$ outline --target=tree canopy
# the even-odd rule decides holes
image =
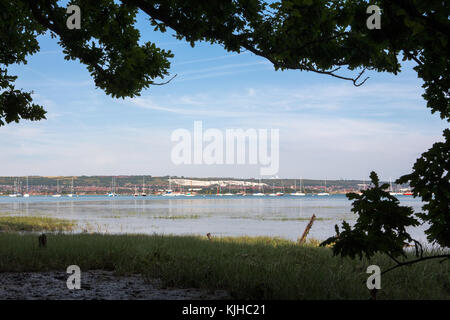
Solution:
[[[69,15],[57,0],[15,1],[1,0],[0,5],[0,40],[2,44],[0,50],[0,125],[21,119],[38,120],[45,118],[45,109],[32,103],[31,94],[15,89],[13,84],[16,77],[7,74],[8,65],[27,62],[27,56],[39,53],[39,44],[36,37],[48,32],[57,39],[67,60],[77,60],[86,66],[95,81],[95,85],[114,97],[133,97],[152,85],[158,84],[155,79],[169,77],[171,52],[158,48],[157,44],[149,42],[139,45],[140,33],[135,26],[138,9],[149,16],[149,27],[164,33],[169,28],[174,30],[178,39],[194,44],[198,41],[207,41],[220,44],[227,50],[237,52],[247,50],[272,62],[275,69],[294,69],[319,73],[351,81],[357,86],[365,82],[365,70],[372,70],[397,73],[402,69],[399,59],[415,61],[417,74],[424,82],[424,97],[432,112],[438,112],[443,119],[450,119],[449,93],[450,71],[448,57],[450,27],[448,17],[450,3],[446,1],[434,0],[425,1],[415,0],[374,1],[382,10],[381,29],[369,30],[366,25],[368,2],[359,0],[288,0],[269,3],[259,0],[236,0],[198,1],[108,0],[92,1],[86,0],[68,1],[79,6],[82,14],[81,29],[70,29],[65,25]]]

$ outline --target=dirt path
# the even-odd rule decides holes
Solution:
[[[77,300],[81,299],[122,300],[180,300],[187,299],[200,300],[221,299],[226,298],[227,294],[223,291],[209,292],[205,290],[193,289],[161,288],[161,281],[155,280],[147,283],[141,275],[121,276],[117,276],[112,273],[114,272],[93,270],[87,271],[81,273],[81,289],[77,290],[68,290],[66,283],[69,274],[62,272],[25,272],[21,273],[15,272],[0,273],[0,300],[10,299],[29,300]]]

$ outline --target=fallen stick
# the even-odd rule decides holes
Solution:
[[[306,240],[306,238],[314,222],[316,217],[314,213],[304,231],[302,237],[298,240],[299,244],[303,244]]]

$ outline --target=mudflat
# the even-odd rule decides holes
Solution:
[[[227,299],[228,294],[224,291],[212,291],[196,289],[182,288],[165,288],[161,286],[161,281],[157,279],[147,280],[141,275],[133,275],[119,276],[110,271],[96,270],[83,271],[81,277],[81,288],[69,290],[66,283],[70,275],[61,271],[39,272],[10,272],[0,273],[0,300],[89,300],[93,299],[100,300],[182,300],[186,299],[199,300]]]

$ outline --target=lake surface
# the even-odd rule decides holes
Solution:
[[[188,234],[205,235],[209,232],[214,236],[269,236],[297,240],[302,234],[313,213],[318,218],[314,223],[308,237],[323,240],[335,234],[334,225],[344,220],[353,225],[357,216],[351,212],[351,202],[343,195],[317,196],[284,196],[280,197],[230,196],[164,197],[160,196],[137,197],[127,196],[110,197],[104,196],[87,196],[54,198],[49,196],[33,196],[25,198],[0,197],[0,216],[8,215],[41,216],[61,218],[76,220],[80,227],[79,231],[84,231],[117,234],[117,233],[170,234],[184,235]],[[413,207],[415,211],[420,211],[423,204],[420,200],[409,196],[399,196],[400,204]],[[409,230],[412,237],[426,244],[425,225]]]

